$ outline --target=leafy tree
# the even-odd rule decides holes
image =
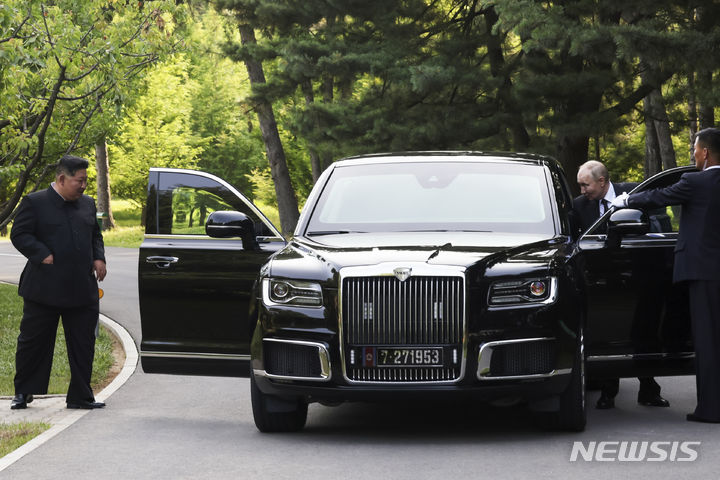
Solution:
[[[205,142],[194,134],[191,129],[192,99],[198,84],[188,76],[189,63],[184,54],[178,54],[175,58],[154,67],[143,80],[145,94],[138,98],[132,106],[128,108],[116,142],[109,146],[111,167],[113,174],[113,188],[117,195],[143,204],[146,197],[146,190],[148,170],[151,166],[162,167],[189,168],[195,167]]]
[[[496,27],[513,33],[521,48],[516,93],[531,112],[544,112],[538,124],[543,135],[553,135],[557,155],[568,172],[574,172],[579,164],[588,159],[589,137],[611,134],[625,127],[628,117],[642,99],[651,94],[648,111],[655,121],[663,119],[659,89],[678,72],[690,71],[694,66],[690,62],[702,55],[709,41],[717,42],[718,29],[701,34],[688,19],[695,6],[672,0],[650,2],[646,0],[598,2],[587,0],[559,1],[550,3],[533,0],[499,0],[492,2],[499,15]],[[652,129],[647,132],[657,137],[657,129]]]
[[[252,25],[264,34],[258,46],[243,52],[276,67],[268,72],[267,82],[254,93],[273,102],[293,105],[293,110],[285,119],[285,127],[306,142],[315,176],[325,162],[338,156],[369,151],[460,148],[522,150],[556,155],[571,175],[588,157],[593,142],[596,156],[604,155],[612,145],[601,146],[600,139],[611,139],[646,118],[635,116],[643,99],[648,98],[649,138],[661,141],[665,168],[672,165],[673,136],[678,133],[666,111],[676,109],[657,96],[667,83],[695,69],[694,59],[704,58],[702,72],[716,72],[719,65],[712,54],[718,43],[718,28],[706,19],[715,17],[717,7],[706,1],[695,2],[634,0],[628,1],[563,0],[550,2],[536,0],[358,1],[338,2],[327,0],[249,0],[217,3],[222,6],[239,5],[252,12]],[[712,87],[700,73],[706,87],[700,94],[705,105],[713,105]],[[712,108],[699,110],[707,125]]]
[[[207,9],[198,15],[187,41],[187,53],[191,62],[189,74],[198,83],[191,101],[192,106],[191,127],[194,133],[205,141],[204,150],[197,163],[197,167],[225,179],[249,197],[253,198],[253,185],[246,176],[255,169],[268,164],[262,153],[263,143],[256,117],[245,100],[250,94],[250,86],[244,66],[234,62],[223,55],[220,48],[228,34],[239,39],[238,34],[227,21],[212,9]]]
[[[94,147],[96,138],[91,135],[92,126],[103,113],[116,111],[123,102],[122,85],[156,60],[164,50],[172,47],[175,16],[182,12],[171,0],[157,0],[148,8],[142,3],[101,0],[58,0],[51,2],[36,0],[9,0],[0,5],[0,160],[0,227],[8,223],[19,200],[26,191],[36,189],[49,179],[50,167],[63,153],[76,152],[86,156]]]

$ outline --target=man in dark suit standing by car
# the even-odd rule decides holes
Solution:
[[[28,194],[21,203],[13,223],[11,234],[12,243],[28,260],[21,276],[18,293],[25,299],[16,355],[15,396],[10,404],[12,409],[24,409],[33,399],[32,394],[47,394],[58,321],[61,316],[66,338],[71,377],[66,399],[68,408],[90,409],[103,407],[104,403],[95,401],[90,384],[94,355],[95,335],[99,313],[97,281],[102,281],[106,274],[103,239],[96,218],[96,207],[93,199],[83,194],[87,184],[88,161],[82,158],[66,155],[57,163],[56,180],[46,190]]]
[[[606,212],[617,195],[631,190],[636,187],[637,183],[612,183],[606,166],[600,162],[591,160],[580,166],[577,175],[577,181],[582,193],[573,200],[573,207],[579,218],[580,226],[583,232],[593,225],[597,219]],[[641,377],[637,403],[647,406],[668,407],[670,402],[660,396],[661,388],[653,377]],[[597,409],[609,409],[614,407],[614,399],[619,390],[619,379],[615,378],[604,381],[601,388],[601,394],[596,404]]]
[[[695,355],[697,398],[697,406],[694,412],[687,415],[687,420],[711,423],[720,423],[720,281],[718,277],[720,273],[720,129],[708,128],[697,133],[694,146],[694,158],[698,172],[685,173],[675,185],[631,195],[621,195],[612,202],[614,207],[644,208],[671,205],[683,205],[675,253],[673,283],[687,282],[690,296],[690,312]]]

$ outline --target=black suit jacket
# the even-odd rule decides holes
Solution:
[[[676,184],[665,188],[647,191],[632,195],[628,199],[628,207],[635,208],[657,207],[669,205],[683,205],[675,254],[673,280],[677,282],[688,280],[720,280],[720,167],[705,171],[685,173]]]
[[[20,278],[19,294],[28,300],[51,306],[70,307],[89,305],[98,302],[98,286],[92,270],[94,261],[98,259],[105,261],[102,235],[96,219],[95,201],[85,194],[77,202],[66,202],[51,186],[47,190],[32,193],[23,199],[14,220],[11,235],[11,242],[28,260]],[[51,253],[55,262],[49,265],[40,263]]]
[[[600,216],[599,211],[599,200],[590,200],[582,194],[573,200],[573,208],[578,214],[581,229],[584,233]],[[639,184],[635,183],[616,183],[612,182],[613,187],[616,195],[620,195],[624,192],[629,192]]]

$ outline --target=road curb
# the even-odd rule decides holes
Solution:
[[[135,343],[126,329],[116,322],[100,313],[100,322],[118,338],[125,352],[125,361],[121,370],[111,383],[95,396],[97,401],[104,401],[122,386],[134,372],[137,366],[139,356]],[[49,429],[0,459],[0,472],[21,458],[48,441],[91,411],[92,410],[66,410],[62,401],[62,407],[66,413]]]

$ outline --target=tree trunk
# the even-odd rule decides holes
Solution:
[[[511,131],[513,142],[513,149],[519,151],[525,151],[530,143],[530,137],[525,127],[522,114],[523,109],[512,95],[513,85],[506,68],[502,42],[498,35],[493,33],[493,28],[500,19],[492,6],[484,11],[486,27],[489,34],[487,44],[491,73],[495,78],[502,77],[501,84],[498,90],[497,96],[500,111],[507,111],[510,117],[506,127]]]
[[[104,136],[96,142],[95,148],[97,177],[97,211],[104,214],[102,221],[102,229],[104,230],[116,228],[111,208],[111,194],[109,180],[109,163],[106,140]]]
[[[311,161],[311,167],[313,183],[316,183],[323,170],[322,160],[318,152],[313,146],[309,146],[309,153]],[[315,99],[311,80],[308,80],[302,83],[302,89],[308,109],[312,109]],[[312,112],[314,128],[319,131],[320,131],[319,122],[316,115]]]
[[[650,95],[652,106],[654,126],[657,136],[662,167],[665,170],[677,167],[676,155],[673,144],[665,102],[662,94],[660,90],[655,90]]]
[[[282,234],[287,237],[291,235],[297,223],[299,216],[298,205],[295,193],[291,183],[284,150],[280,139],[272,106],[266,99],[254,98],[254,106],[257,113],[275,188],[281,225]],[[266,83],[262,64],[249,56],[244,60],[252,88]],[[242,46],[257,44],[253,28],[246,24],[239,24]]]
[[[689,155],[690,163],[693,164],[693,150],[695,138],[698,128],[698,120],[697,104],[695,88],[695,73],[691,72],[688,76],[689,95],[688,104],[689,130]]]
[[[662,94],[659,90],[654,90],[645,98],[644,103],[646,131],[646,160],[645,164],[646,168],[645,175],[648,178],[663,169],[669,169],[677,166],[676,156],[672,142],[671,133],[664,100]]]
[[[589,136],[578,136],[562,135],[558,137],[557,148],[557,157],[565,172],[570,188],[574,195],[579,195],[580,191],[577,182],[576,174],[579,166],[588,160]]]
[[[648,178],[661,171],[661,158],[657,132],[655,128],[655,124],[653,118],[650,96],[647,96],[644,101],[645,127],[646,127],[645,142],[644,178]]]
[[[700,129],[715,127],[714,110],[714,105],[707,100],[701,103],[699,110],[699,117]],[[712,72],[703,72],[698,74],[699,78],[698,85],[706,94],[713,91],[713,87]]]

